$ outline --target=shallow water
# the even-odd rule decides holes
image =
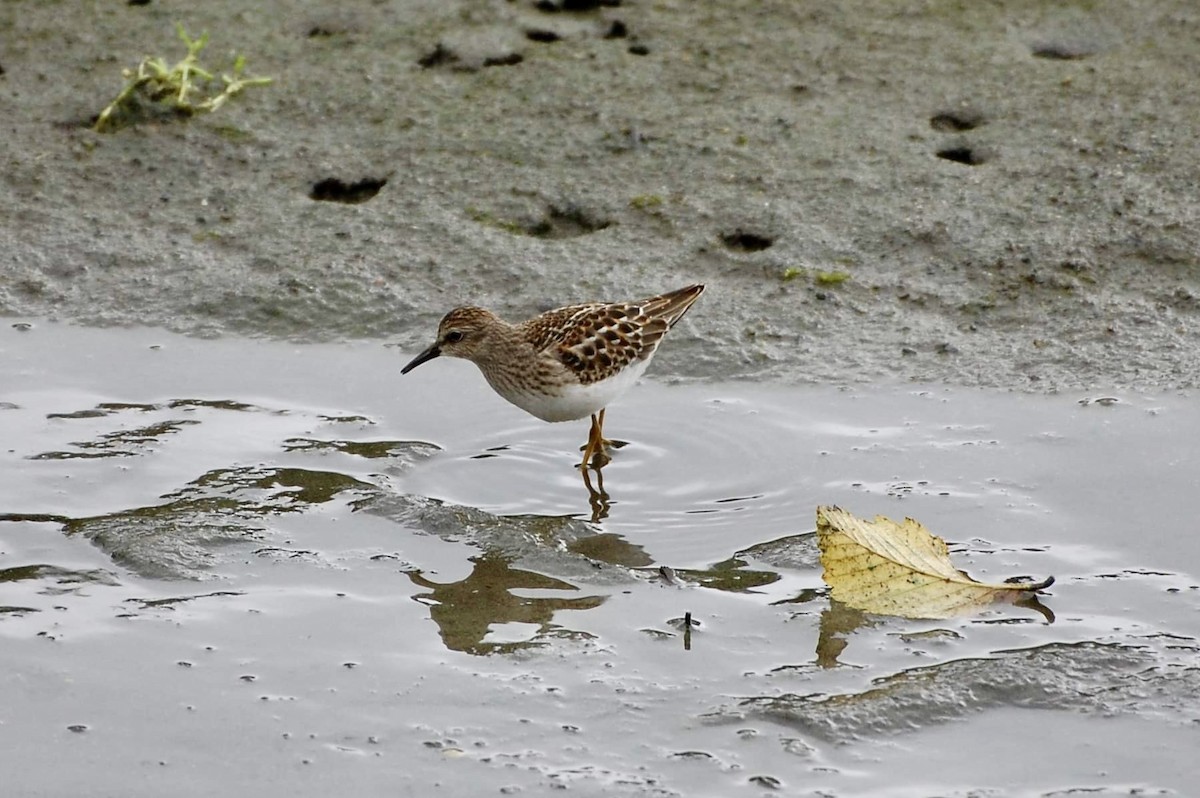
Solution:
[[[86,330],[37,321],[0,328],[0,743],[10,794],[213,795],[429,794],[475,795],[569,787],[578,795],[900,795],[1189,794],[1200,769],[1189,754],[1200,744],[1200,543],[1197,538],[1200,415],[1189,395],[1025,395],[900,386],[846,389],[643,383],[609,411],[605,432],[626,442],[590,493],[573,467],[587,424],[542,425],[493,396],[470,364],[440,360],[401,378],[402,355],[372,344],[308,346],[183,338],[154,330]],[[957,564],[979,579],[1057,576],[1038,607],[1003,607],[946,622],[865,616],[826,598],[811,532],[817,504],[838,504],[860,515],[914,516],[950,542]],[[658,578],[661,565],[675,569],[676,584]]]

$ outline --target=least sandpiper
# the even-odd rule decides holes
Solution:
[[[628,389],[647,368],[664,335],[687,311],[705,289],[697,284],[639,301],[579,304],[552,310],[518,324],[507,323],[488,310],[476,307],[462,307],[452,310],[440,321],[436,342],[404,366],[402,374],[442,354],[475,362],[492,388],[505,399],[542,420],[555,423],[591,416],[591,428],[581,467],[587,468],[596,454],[605,459],[602,428],[606,406]]]

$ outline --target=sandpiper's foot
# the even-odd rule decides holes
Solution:
[[[614,440],[605,438],[599,441],[597,447],[597,451],[603,451],[611,454],[611,450],[621,448],[627,444],[627,442]],[[579,449],[582,452],[587,450],[588,446],[586,444],[580,446]]]
[[[590,468],[598,471],[610,463],[612,459],[611,455],[604,449],[597,449],[591,456],[589,460],[586,460],[578,465],[582,469]]]

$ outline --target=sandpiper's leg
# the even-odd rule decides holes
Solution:
[[[604,421],[606,409],[600,409],[596,422],[595,433],[596,438],[595,449],[591,463],[599,475],[600,469],[611,461],[610,447],[614,442],[604,438],[602,429]]]
[[[597,416],[593,417],[595,427],[595,431],[598,439],[597,451],[607,453],[610,448],[619,448],[625,444],[603,437],[602,427],[604,422],[606,408],[600,410]]]
[[[609,451],[609,445],[615,443],[604,438],[602,429],[605,412],[603,408],[599,413],[592,415],[592,424],[583,460],[580,467],[590,467],[598,470],[612,461]]]
[[[610,447],[615,446],[616,442],[603,438],[602,428],[606,409],[601,409],[598,414],[591,414],[591,426],[587,444],[580,449],[584,454],[580,467],[585,468],[590,467],[598,469],[611,462]]]
[[[590,466],[592,457],[599,448],[601,439],[600,432],[600,423],[596,414],[592,414],[591,419],[591,426],[587,443],[583,449],[583,457],[579,467],[585,469]]]

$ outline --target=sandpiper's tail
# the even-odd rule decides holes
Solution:
[[[637,302],[645,316],[651,319],[662,320],[668,329],[680,320],[703,292],[706,287],[702,284],[695,284]]]

